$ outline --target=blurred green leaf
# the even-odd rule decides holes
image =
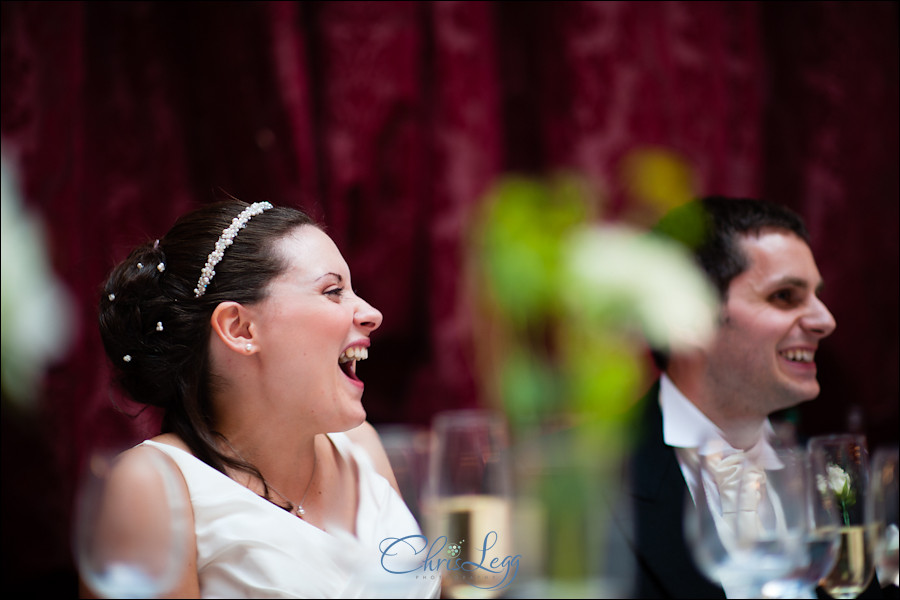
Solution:
[[[517,347],[512,350],[502,368],[501,382],[504,407],[515,429],[527,429],[539,424],[546,415],[560,408],[561,399],[557,376],[546,361],[538,360],[527,348]]]
[[[557,311],[562,239],[570,229],[586,220],[592,212],[587,198],[574,179],[561,177],[548,182],[520,177],[510,177],[500,181],[487,197],[482,218],[477,227],[476,241],[487,285],[491,288],[495,301],[514,324],[521,327]]]

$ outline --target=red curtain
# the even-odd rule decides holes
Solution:
[[[323,222],[351,265],[356,288],[386,316],[363,370],[370,421],[425,424],[440,409],[477,405],[469,311],[462,285],[460,236],[467,216],[497,176],[511,172],[541,175],[561,168],[578,170],[606,191],[612,216],[628,208],[629,199],[618,172],[624,155],[641,146],[663,146],[687,158],[696,173],[698,192],[767,197],[793,207],[806,218],[838,330],[820,351],[821,398],[798,409],[800,430],[807,434],[848,428],[848,414],[860,416],[872,442],[896,440],[898,420],[898,4],[873,2],[301,2],[2,2],[2,131],[4,152],[17,159],[24,198],[48,226],[53,266],[75,298],[79,330],[68,357],[49,372],[39,407],[26,415],[3,408],[3,572],[7,582],[46,583],[51,570],[69,582],[68,521],[76,474],[91,448],[129,445],[152,433],[159,416],[145,412],[136,421],[116,412],[95,320],[99,287],[109,269],[136,243],[162,235],[180,213],[210,200],[218,187],[249,202],[266,199],[303,208]]]

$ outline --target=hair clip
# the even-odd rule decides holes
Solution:
[[[165,271],[165,263],[161,262],[156,266],[157,270],[161,273]]]
[[[162,322],[161,321],[156,323],[156,331],[163,331],[164,329]]]

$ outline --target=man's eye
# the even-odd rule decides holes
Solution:
[[[770,296],[770,300],[778,303],[785,304],[790,304],[795,301],[795,297],[793,291],[788,289],[777,291]]]

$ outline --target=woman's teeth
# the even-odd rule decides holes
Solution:
[[[340,355],[339,360],[341,364],[353,361],[359,361],[367,359],[368,355],[368,349],[363,347],[352,347],[347,349]]]
[[[813,362],[814,352],[809,350],[788,350],[780,353],[783,356],[789,360],[795,362]]]

